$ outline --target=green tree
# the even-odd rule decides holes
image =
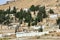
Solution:
[[[59,25],[59,30],[60,28],[60,19],[59,17],[57,21],[56,19],[57,25]]]
[[[32,5],[29,9],[34,12],[35,15],[35,11],[38,11],[39,9],[39,5],[36,6]]]
[[[16,7],[13,7],[13,13],[16,13],[17,11]]]
[[[56,20],[57,22],[58,25],[60,22],[60,18],[59,18]]]
[[[35,15],[35,6],[33,4],[29,9],[34,12]]]
[[[21,9],[18,13],[17,11],[16,17],[20,19],[18,20],[22,23],[23,18],[24,14],[23,13],[23,9]]]
[[[17,9],[16,7],[12,7],[14,8],[10,11],[12,15],[13,13],[16,17]]]
[[[49,11],[50,14],[54,14],[54,12],[51,8]]]
[[[4,21],[3,16],[4,18],[3,11],[4,10],[0,10],[0,23],[1,23]]]
[[[35,5],[35,11],[38,11],[39,10],[39,6],[41,5],[37,5],[36,7]]]
[[[2,30],[2,25],[10,24],[9,23],[9,17],[8,16],[6,17],[7,12],[3,10],[0,10],[0,20],[1,28]]]
[[[37,20],[39,22],[43,20],[43,13],[42,13],[39,11],[37,15],[36,21]]]
[[[46,18],[47,16],[45,8],[45,6],[43,6],[39,8],[40,13],[44,14],[43,15],[43,18]]]
[[[5,14],[10,14],[11,8],[9,7],[10,8],[5,11],[7,13]]]
[[[29,27],[30,27],[31,23],[33,20],[32,16],[31,15],[30,11],[29,10],[26,14],[25,18],[25,22],[27,22]]]

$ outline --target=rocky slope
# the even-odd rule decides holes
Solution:
[[[16,0],[14,1],[5,3],[7,4],[1,5],[0,6],[0,10],[6,9],[10,7],[8,6],[13,7],[14,7],[14,6],[18,8],[18,9],[23,8],[28,8],[32,5],[46,5],[44,6],[52,8],[55,9],[53,8],[57,9],[58,10],[59,9],[60,11],[59,6],[60,8],[60,1],[58,0]],[[55,7],[56,7],[57,8],[55,8]]]

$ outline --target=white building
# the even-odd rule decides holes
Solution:
[[[51,19],[57,19],[58,17],[58,15],[56,14],[50,14],[49,17]]]

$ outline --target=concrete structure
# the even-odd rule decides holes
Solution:
[[[54,20],[55,18],[55,21],[58,17],[58,15],[56,14],[51,14],[50,13],[49,18]]]
[[[18,32],[16,33],[16,37],[24,37],[28,36],[26,37],[33,36],[41,36],[45,34],[49,34],[48,30],[47,32],[30,32],[32,33],[28,32],[30,33]]]

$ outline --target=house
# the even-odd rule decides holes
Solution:
[[[58,17],[58,15],[56,14],[50,14],[49,17],[51,19],[57,19]]]

